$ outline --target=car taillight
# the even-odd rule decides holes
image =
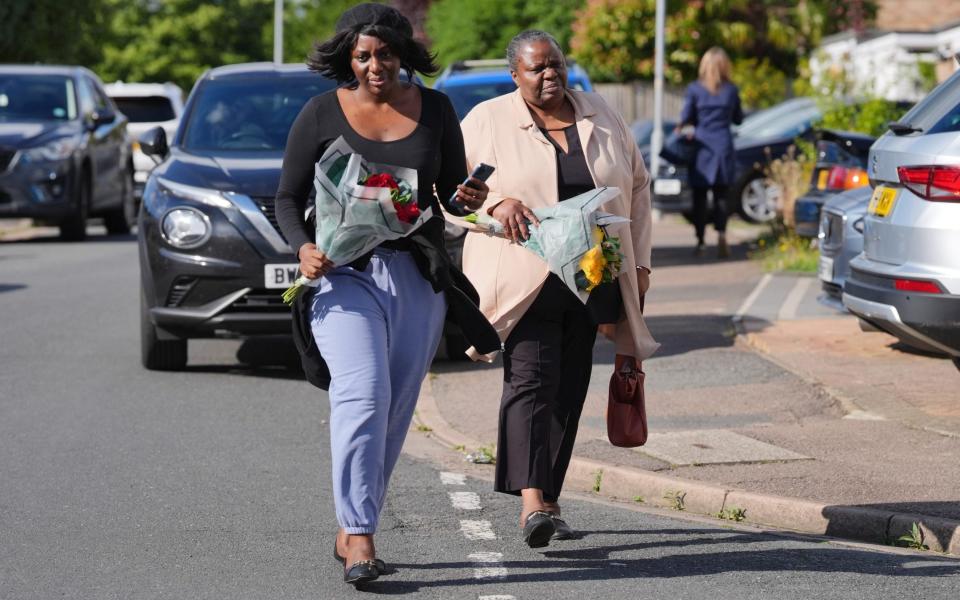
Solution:
[[[960,202],[960,166],[925,165],[927,166],[906,166],[898,167],[897,171],[901,183],[919,197],[932,201],[955,202]]]
[[[900,291],[916,292],[936,294],[940,294],[944,292],[937,283],[932,281],[905,279],[895,279],[895,288]]]
[[[830,169],[826,184],[827,189],[836,190],[847,190],[862,187],[868,184],[868,179],[867,174],[863,169],[837,166]]]

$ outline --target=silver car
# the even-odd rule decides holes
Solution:
[[[864,252],[851,262],[851,273],[844,284],[843,303],[854,314],[912,346],[947,355],[960,367],[960,72],[956,72],[919,103],[873,145],[868,162],[868,173],[874,188],[865,221]]]
[[[819,262],[819,276],[823,293],[817,298],[822,304],[841,311],[847,312],[841,301],[844,282],[850,274],[850,262],[863,251],[863,235],[867,208],[873,191],[869,186],[865,186],[835,194],[827,200],[822,209],[819,230],[820,257]]]

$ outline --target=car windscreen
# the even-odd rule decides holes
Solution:
[[[932,91],[901,118],[900,122],[909,124],[927,134],[960,131],[960,70]]]
[[[486,83],[468,83],[444,87],[442,91],[449,97],[460,121],[466,116],[473,107],[486,100],[514,91],[516,87],[512,80],[498,82]]]
[[[139,97],[123,96],[113,98],[119,109],[127,117],[130,122],[137,123],[149,123],[170,121],[176,118],[175,110],[170,99],[163,96],[153,96]]]
[[[302,108],[310,98],[333,88],[335,83],[314,74],[306,74],[301,77],[267,77],[204,81],[198,90],[187,118],[186,128],[182,140],[182,147],[188,150],[203,151],[280,151],[284,149],[291,125]]]
[[[797,98],[755,113],[746,119],[736,130],[739,139],[766,139],[776,137],[792,137],[800,134],[807,130],[812,122],[818,121],[821,117],[821,112],[814,101],[806,98]]]
[[[67,76],[0,73],[0,122],[71,120],[77,118],[77,104],[72,80]]]

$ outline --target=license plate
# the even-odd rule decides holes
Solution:
[[[880,217],[885,217],[892,211],[899,190],[894,188],[890,188],[883,186],[878,186],[874,191],[868,207],[868,213]]]
[[[298,277],[298,268],[299,266],[296,262],[291,264],[266,264],[264,267],[264,286],[268,289],[285,289],[291,286]]]
[[[681,191],[681,181],[678,179],[655,179],[653,187],[654,193],[660,195],[678,195]]]
[[[821,256],[819,260],[818,276],[822,281],[832,282],[834,278],[834,259],[829,257]]]

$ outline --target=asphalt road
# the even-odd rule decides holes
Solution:
[[[0,245],[0,598],[180,599],[209,598],[350,598],[357,594],[342,583],[339,566],[330,555],[335,523],[330,495],[326,398],[285,367],[290,347],[281,342],[208,341],[191,344],[189,370],[180,374],[146,372],[140,367],[138,340],[138,274],[134,241],[96,237],[83,244],[60,244],[51,238]],[[711,598],[956,598],[960,592],[960,562],[953,559],[730,527],[622,506],[575,500],[564,503],[570,523],[584,530],[584,537],[532,552],[516,539],[516,500],[491,493],[488,481],[440,474],[459,468],[448,453],[414,431],[410,444],[420,458],[404,456],[395,477],[378,542],[379,553],[396,571],[369,586],[368,592],[417,598]]]

